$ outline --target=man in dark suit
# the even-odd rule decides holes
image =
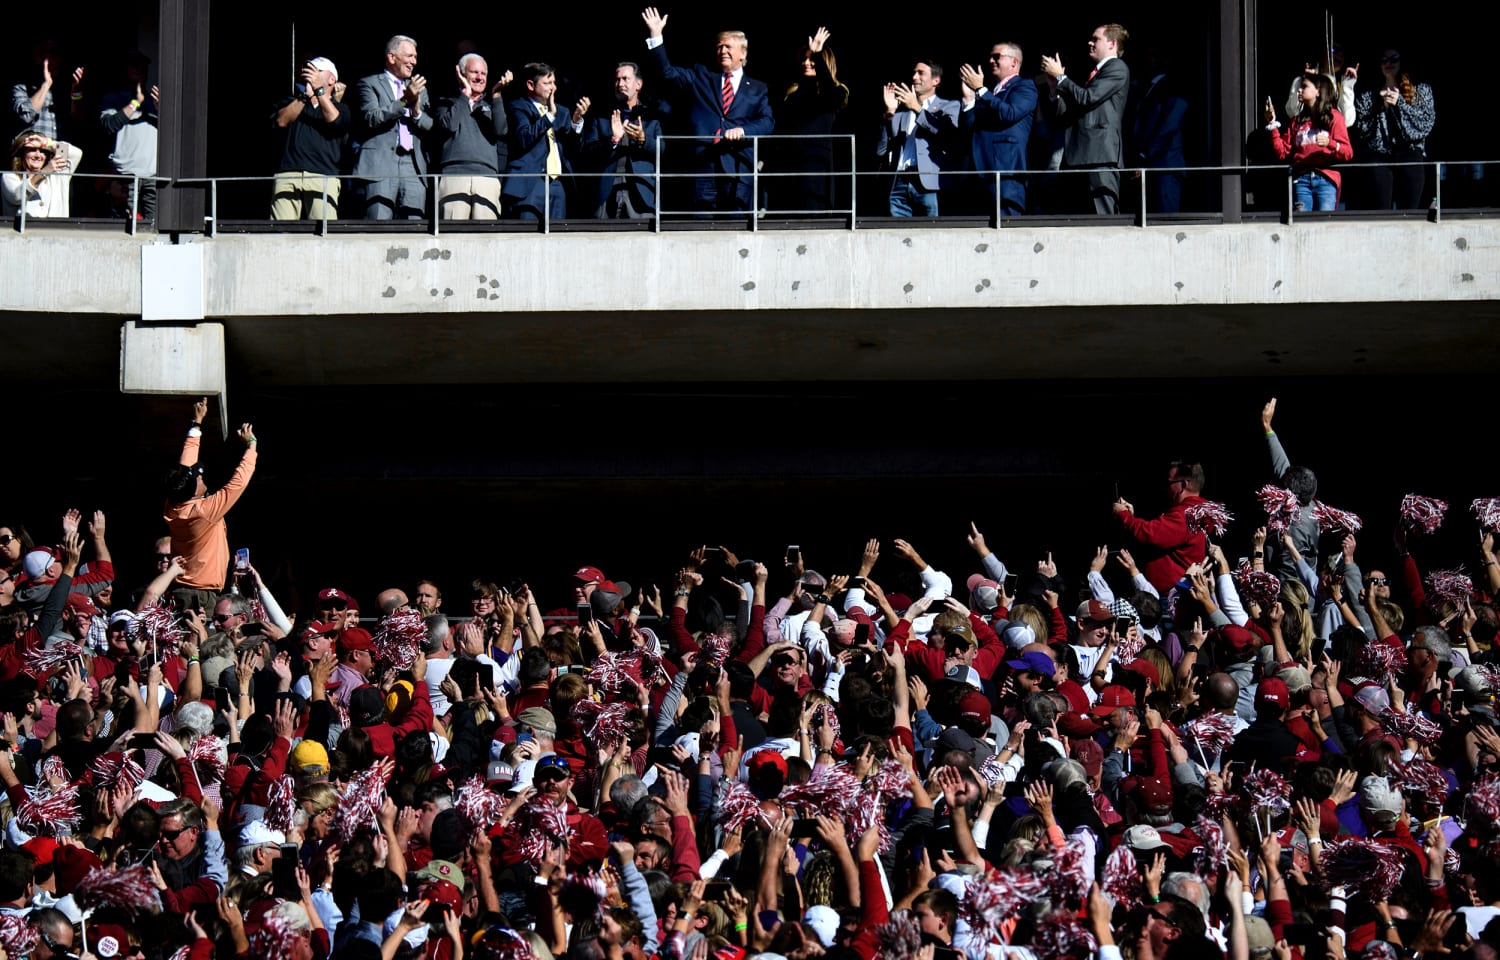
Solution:
[[[617,104],[609,116],[594,117],[587,122],[582,139],[581,154],[591,170],[602,174],[594,182],[585,181],[579,195],[593,198],[593,216],[608,219],[638,219],[652,216],[655,206],[655,152],[660,130],[660,121],[648,116],[640,100],[643,85],[637,63],[623,62],[616,66],[613,88]]]
[[[892,217],[939,216],[938,194],[943,184],[941,174],[957,164],[952,154],[959,121],[959,102],[936,97],[943,72],[942,66],[931,58],[915,63],[911,84],[886,84],[883,93],[886,108],[875,152],[890,159],[895,175],[889,194],[889,212]]]
[[[1063,161],[1064,169],[1087,169],[1088,188],[1095,213],[1112,214],[1118,212],[1120,173],[1123,157],[1123,117],[1130,79],[1129,70],[1121,58],[1129,32],[1117,23],[1098,26],[1089,40],[1089,52],[1095,67],[1082,85],[1067,77],[1058,55],[1041,57],[1043,70],[1058,81],[1052,110],[1069,126],[1066,133]]]
[[[589,105],[588,97],[580,98],[571,113],[559,110],[555,101],[556,83],[554,70],[545,63],[531,63],[522,68],[520,79],[525,83],[527,95],[511,102],[508,109],[510,136],[510,153],[503,193],[508,215],[521,219],[540,220],[547,209],[549,219],[558,220],[566,217],[566,202],[562,174],[570,171],[563,145],[580,130]]]
[[[1132,164],[1147,168],[1180,168],[1186,166],[1183,131],[1188,102],[1178,86],[1174,73],[1160,50],[1148,48],[1145,53],[1143,77],[1134,83],[1130,98]],[[1147,186],[1149,212],[1173,212],[1180,211],[1184,173],[1175,171],[1150,174]]]
[[[358,153],[352,176],[363,181],[366,220],[419,219],[426,213],[426,193],[423,181],[419,179],[427,170],[421,139],[433,129],[425,78],[415,74],[417,55],[415,40],[398,34],[386,43],[386,70],[360,79],[357,86],[355,129]]]
[[[1033,80],[1019,76],[1022,59],[1021,47],[1013,43],[999,43],[994,46],[989,58],[990,80],[986,83],[977,68],[965,64],[960,67],[960,77],[963,87],[960,129],[970,134],[972,160],[976,171],[1023,171],[1027,169],[1026,155],[1038,93]],[[1026,207],[1025,184],[1021,177],[1004,176],[1001,181],[1002,215],[1009,216],[1024,214]],[[992,202],[995,194],[995,179],[988,175],[984,180]]]
[[[774,126],[767,85],[744,75],[748,44],[746,35],[735,30],[718,34],[714,70],[698,64],[690,68],[673,67],[666,55],[662,35],[667,19],[652,6],[641,14],[649,30],[648,46],[666,83],[689,97],[687,124],[693,136],[703,138],[693,146],[694,165],[700,173],[721,175],[694,180],[694,208],[701,210],[726,211],[751,211],[753,203],[753,182],[749,177],[753,164],[753,148],[745,139],[770,134]]]

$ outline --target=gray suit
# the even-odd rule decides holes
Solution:
[[[382,72],[358,80],[354,133],[357,155],[353,176],[364,181],[365,219],[416,219],[425,215],[427,205],[425,184],[416,178],[428,172],[422,149],[422,138],[435,127],[427,91],[423,90],[419,98],[420,115],[402,119],[406,112],[405,102],[397,97],[392,86],[392,74]],[[412,149],[406,152],[400,148],[400,125],[404,122],[412,131]]]
[[[1095,170],[1087,178],[1095,212],[1111,214],[1118,212],[1119,172],[1123,159],[1123,118],[1129,87],[1129,70],[1121,58],[1115,57],[1104,62],[1092,79],[1081,85],[1065,75],[1058,79],[1055,111],[1068,125],[1062,162],[1065,168]]]
[[[941,189],[941,174],[957,166],[961,158],[953,145],[958,133],[960,106],[958,101],[934,97],[923,110],[915,112],[903,107],[881,124],[876,153],[887,157],[897,175],[892,187],[891,216],[910,216],[905,204],[922,197],[900,196],[907,191],[932,195]],[[902,172],[901,163],[910,144],[916,163]],[[937,214],[936,197],[926,197],[928,213]]]

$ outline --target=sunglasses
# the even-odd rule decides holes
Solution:
[[[1154,918],[1175,928],[1179,926],[1170,916],[1164,914],[1153,908],[1145,908],[1143,912],[1145,916]]]
[[[345,601],[336,598],[319,603],[319,610],[327,610],[342,611],[346,609],[347,605]]]
[[[542,758],[538,760],[534,775],[535,778],[542,778],[545,773],[549,779],[556,775],[555,779],[564,779],[572,776],[572,772],[567,762],[564,758],[556,756]]]
[[[53,953],[71,960],[75,955],[71,946],[61,944],[50,936],[38,929],[36,932],[39,939]]]
[[[1388,585],[1389,581],[1388,578],[1382,577],[1370,577],[1365,579],[1364,583],[1367,585]]]
[[[212,621],[217,624],[221,624],[226,622],[236,616],[235,614],[224,614],[222,615],[216,614],[212,617]]]
[[[1397,54],[1392,56],[1383,56],[1379,59],[1381,63],[1397,63],[1401,61],[1401,57]]]
[[[7,546],[11,543],[16,541],[18,538],[11,534],[0,534],[0,546]]]
[[[175,830],[162,829],[160,837],[162,841],[170,842],[174,841],[181,835],[189,830],[196,829],[192,827],[186,827]]]

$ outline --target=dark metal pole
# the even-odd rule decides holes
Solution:
[[[1255,21],[1257,0],[1218,0],[1219,62],[1219,166],[1234,166],[1244,162],[1243,145],[1248,130],[1246,118],[1255,117],[1257,52]],[[1221,176],[1221,208],[1224,223],[1239,223],[1242,217],[1243,179],[1241,175],[1226,173]]]
[[[159,114],[158,176],[165,178],[198,178],[207,177],[209,33],[209,4],[196,0],[159,0],[160,50],[159,73],[162,92]],[[160,233],[201,232],[204,228],[206,185],[182,186],[162,184],[158,200],[157,225]]]

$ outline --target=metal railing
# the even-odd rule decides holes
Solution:
[[[711,221],[743,221],[749,230],[759,230],[767,218],[825,217],[843,220],[845,230],[860,229],[859,191],[874,178],[889,183],[894,175],[890,170],[860,170],[856,136],[772,135],[745,138],[739,149],[748,153],[749,170],[728,171],[664,168],[670,144],[691,144],[722,150],[711,138],[665,135],[656,139],[652,172],[630,170],[562,174],[553,179],[547,173],[503,174],[503,179],[540,179],[575,187],[619,178],[648,181],[655,194],[653,209],[640,221],[659,233],[667,222],[689,228]],[[464,230],[512,232],[527,221],[508,216],[493,220],[443,219],[442,173],[419,176],[422,183],[425,206],[419,219],[378,221],[338,216],[329,200],[329,183],[340,183],[339,202],[358,204],[354,178],[325,176],[320,199],[321,216],[313,220],[227,220],[221,217],[221,185],[252,183],[274,184],[277,176],[181,178],[155,178],[160,190],[207,188],[207,209],[202,226],[207,237],[219,234],[222,224],[314,223],[314,233],[326,236],[334,223],[407,223],[438,237],[446,224],[464,223]],[[1287,194],[1279,212],[1290,225],[1304,216],[1294,206],[1295,174],[1285,164],[1118,168],[1120,200],[1133,193],[1139,209],[1120,211],[1143,229],[1163,216],[1151,210],[1151,187],[1156,178],[1283,177]],[[1063,217],[1070,225],[1090,222],[1095,214],[1048,210],[1039,215],[1006,213],[1004,189],[1007,181],[1020,177],[1028,191],[1099,171],[1058,169],[1023,171],[949,171],[941,174],[944,186],[940,198],[966,185],[992,192],[994,206],[980,215],[996,227],[1028,222],[1045,223]],[[827,140],[836,148],[847,145],[849,170],[809,172],[764,169],[761,141]],[[1382,163],[1366,162],[1337,164],[1337,171],[1420,167],[1432,171],[1433,200],[1425,209],[1401,211],[1361,211],[1365,216],[1424,214],[1440,222],[1443,216],[1443,185],[1450,170],[1482,183],[1484,168],[1499,161],[1424,161]],[[670,209],[671,185],[708,179],[750,182],[750,208],[738,210]],[[847,191],[848,204],[818,209],[774,209],[766,204],[766,187],[808,176],[819,177],[836,190]],[[141,178],[115,175],[72,173],[57,177],[130,180],[129,233],[137,233]],[[535,228],[545,235],[553,232],[552,204],[543,200]],[[1218,216],[1218,211],[1183,209],[1165,218],[1178,223],[1185,216]],[[589,216],[565,219],[571,231],[605,221]],[[867,220],[891,221],[883,201],[877,211],[864,213]],[[30,220],[23,201],[16,219],[23,234]],[[926,222],[965,222],[945,213]],[[541,192],[550,200],[551,184]]]
[[[144,178],[136,175],[116,174],[80,173],[71,171],[64,173],[50,173],[46,175],[49,180],[61,181],[60,187],[54,182],[53,187],[72,191],[75,181],[128,182],[129,190],[126,220],[128,235],[135,236],[140,219],[140,189],[143,182],[153,182],[158,185],[171,183],[170,178]],[[115,226],[122,222],[118,217],[74,217],[71,212],[72,203],[70,198],[70,214],[64,218],[31,215],[27,209],[27,181],[31,175],[25,171],[5,171],[3,175],[7,195],[14,180],[19,193],[18,206],[14,215],[18,233],[24,234],[29,221],[63,220],[69,222],[90,222],[105,223]]]

